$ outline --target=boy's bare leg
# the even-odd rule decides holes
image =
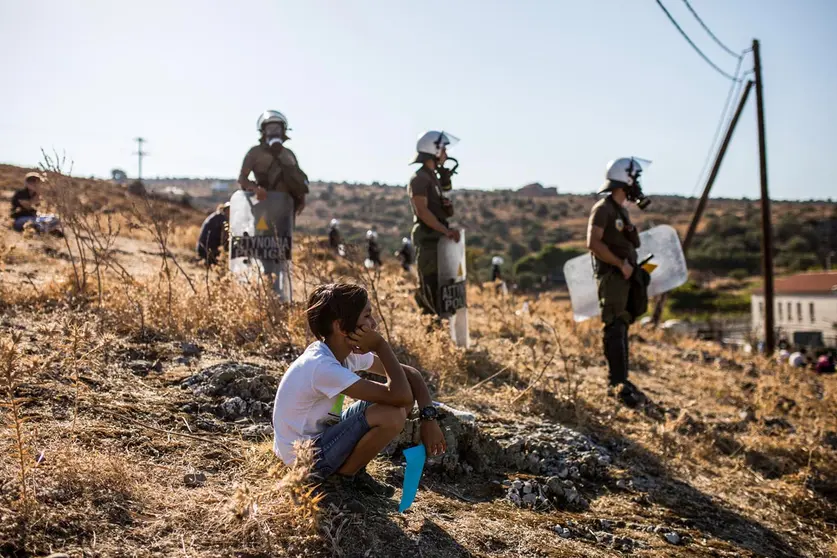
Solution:
[[[359,471],[366,465],[394,438],[403,430],[406,419],[406,409],[382,404],[372,404],[365,411],[365,417],[371,429],[359,441],[344,463],[336,473],[348,476],[353,475]]]

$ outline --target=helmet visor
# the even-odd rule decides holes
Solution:
[[[641,166],[642,172],[647,171],[648,167],[652,164],[652,161],[650,160],[634,156],[630,157]]]
[[[436,141],[439,148],[443,147],[450,148],[457,144],[460,139],[447,132],[443,131],[439,133],[439,137]]]

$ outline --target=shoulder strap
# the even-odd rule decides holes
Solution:
[[[626,222],[630,222],[630,220],[626,210],[621,206],[613,200],[612,196],[608,194],[607,200],[613,205],[617,212]]]

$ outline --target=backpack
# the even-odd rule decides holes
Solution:
[[[282,180],[289,194],[296,200],[298,200],[306,195],[309,191],[309,180],[307,174],[300,169],[294,158],[294,163],[283,162],[279,154],[275,153],[271,150],[270,152],[274,161],[279,167],[281,172],[277,176],[276,181]]]

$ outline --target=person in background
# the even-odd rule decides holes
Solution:
[[[627,406],[636,407],[648,400],[628,378],[629,360],[628,328],[635,318],[629,307],[629,297],[637,266],[637,250],[640,246],[639,232],[631,221],[626,205],[630,201],[647,206],[638,181],[643,168],[633,156],[609,161],[606,170],[606,181],[597,193],[606,195],[593,206],[588,223],[587,247],[593,258],[593,266],[596,277],[603,329],[603,347],[608,366],[609,391]]]
[[[255,192],[259,201],[266,200],[268,191],[286,192],[293,198],[295,214],[300,214],[304,208],[306,196],[309,192],[308,177],[300,168],[295,154],[283,144],[291,138],[286,134],[289,130],[287,118],[279,111],[267,110],[258,118],[257,127],[260,134],[259,143],[248,151],[243,161],[238,180],[240,187],[244,190]],[[250,173],[254,174],[255,182],[250,179]]]
[[[215,265],[218,261],[218,256],[221,250],[221,247],[225,245],[228,238],[228,225],[230,210],[230,202],[219,204],[215,211],[206,218],[201,227],[196,247],[196,251],[199,258],[208,266]]]
[[[414,261],[414,252],[412,244],[409,238],[403,237],[401,246],[394,254],[399,260],[403,270],[409,272]]]
[[[827,353],[819,356],[816,363],[815,370],[819,373],[835,373],[835,360],[833,354]]]
[[[328,240],[329,246],[333,251],[337,251],[339,246],[342,244],[342,237],[341,233],[339,229],[339,220],[335,218],[330,221],[328,228]]]
[[[807,355],[800,351],[795,351],[789,355],[788,362],[792,367],[801,368],[805,367],[807,359]]]
[[[43,176],[36,172],[30,172],[25,175],[24,182],[24,187],[14,192],[11,201],[11,210],[10,215],[13,221],[13,229],[18,232],[23,232],[27,225],[32,226],[38,233],[50,233],[58,236],[62,235],[59,219],[55,215],[49,214],[39,214],[37,208],[41,200],[40,187],[44,180]]]
[[[446,237],[458,243],[461,235],[460,230],[449,227],[449,219],[454,215],[452,201],[443,194],[452,188],[451,176],[456,169],[449,170],[443,166],[448,159],[447,149],[459,140],[446,132],[436,131],[428,131],[419,137],[416,146],[417,154],[412,164],[421,164],[408,184],[408,195],[410,199],[414,222],[411,232],[412,243],[415,248],[419,282],[416,298],[418,305],[424,313],[438,314],[439,279],[438,262],[438,245],[441,238]]]
[[[373,267],[379,267],[382,265],[381,256],[381,250],[378,241],[378,234],[374,227],[366,232],[367,246],[367,257],[366,264],[370,269]]]
[[[495,281],[499,280],[502,281],[501,267],[504,262],[503,258],[499,256],[494,256],[492,259],[492,275],[491,280]]]

